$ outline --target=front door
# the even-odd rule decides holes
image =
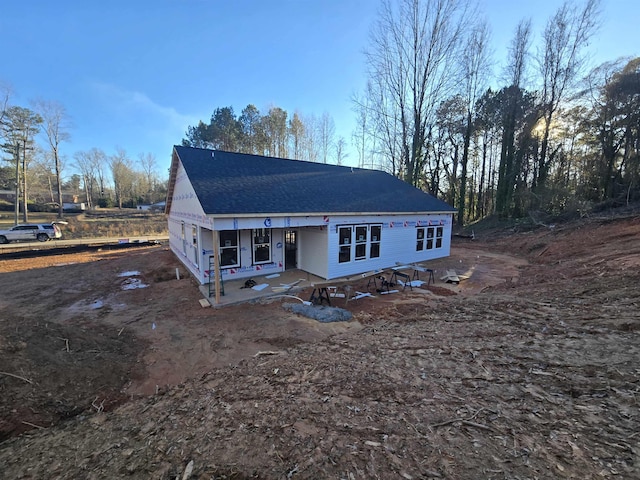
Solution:
[[[297,268],[297,232],[294,230],[285,230],[285,270],[293,269]]]

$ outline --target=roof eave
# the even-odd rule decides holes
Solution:
[[[451,215],[455,213],[454,211],[417,211],[395,212],[329,212],[324,211],[320,212],[265,212],[243,213],[218,214],[216,213],[206,213],[207,217],[220,218],[233,218],[270,217],[296,217],[327,216],[387,216],[410,215],[439,215],[446,214]]]
[[[167,215],[170,211],[172,203],[172,199],[175,188],[175,182],[177,174],[179,159],[178,155],[174,146],[172,153],[172,160],[170,168],[170,175],[168,183],[167,195],[166,200],[164,212]]]

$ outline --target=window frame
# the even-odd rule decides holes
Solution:
[[[428,228],[427,226],[426,237],[426,242],[425,247],[426,250],[430,250],[434,249],[434,245],[435,227],[431,226],[429,226]]]
[[[380,258],[381,235],[382,231],[382,224],[370,224],[370,232],[369,255],[369,259],[376,258]],[[377,236],[374,236],[374,227],[377,232]],[[374,249],[376,250],[375,255],[374,254]]]
[[[353,256],[355,261],[367,260],[367,248],[368,240],[369,236],[368,225],[361,225],[354,225],[353,229],[354,237],[354,254]]]
[[[339,264],[376,259],[380,257],[381,243],[382,224],[378,223],[368,224],[359,224],[351,224],[337,225],[338,243],[338,262]],[[374,232],[376,238],[374,241]]]
[[[219,238],[220,260],[220,268],[223,269],[235,268],[240,267],[240,245],[239,230],[220,230],[218,233]],[[236,263],[232,264],[223,264],[224,252],[235,250],[235,257]],[[229,232],[235,232],[235,244],[231,242],[233,242],[233,238],[223,238],[224,234]],[[228,240],[230,243],[229,245],[225,245]]]
[[[338,252],[338,263],[350,263],[351,261],[352,238],[353,234],[352,225],[339,225],[337,228],[339,247]],[[348,236],[343,235],[343,231],[347,231],[349,232]]]
[[[260,265],[267,264],[272,262],[272,229],[266,228],[251,229],[252,249],[252,265]],[[268,249],[267,260],[257,260],[257,249]]]
[[[425,249],[425,227],[417,227],[416,230],[416,251],[424,251]]]

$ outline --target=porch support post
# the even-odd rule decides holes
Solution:
[[[213,230],[213,241],[214,263],[214,276],[215,298],[215,303],[218,304],[220,303],[220,287],[221,283],[220,268],[219,242],[219,233],[217,230]]]

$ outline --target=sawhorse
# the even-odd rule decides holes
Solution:
[[[412,290],[411,277],[407,274],[394,270],[391,277],[391,284],[397,284],[399,283],[398,278],[399,277],[403,279],[403,292],[408,284],[410,286],[410,290]]]
[[[314,287],[314,288],[310,297],[308,301],[315,305],[322,305],[322,301],[326,301],[329,306],[331,306],[329,291],[327,286]]]
[[[434,270],[418,265],[411,265],[414,270],[412,279],[415,280],[420,280],[419,276],[419,272],[422,272],[427,273],[428,277],[427,282],[426,282],[428,287],[430,283],[436,284],[435,283],[434,274]]]

